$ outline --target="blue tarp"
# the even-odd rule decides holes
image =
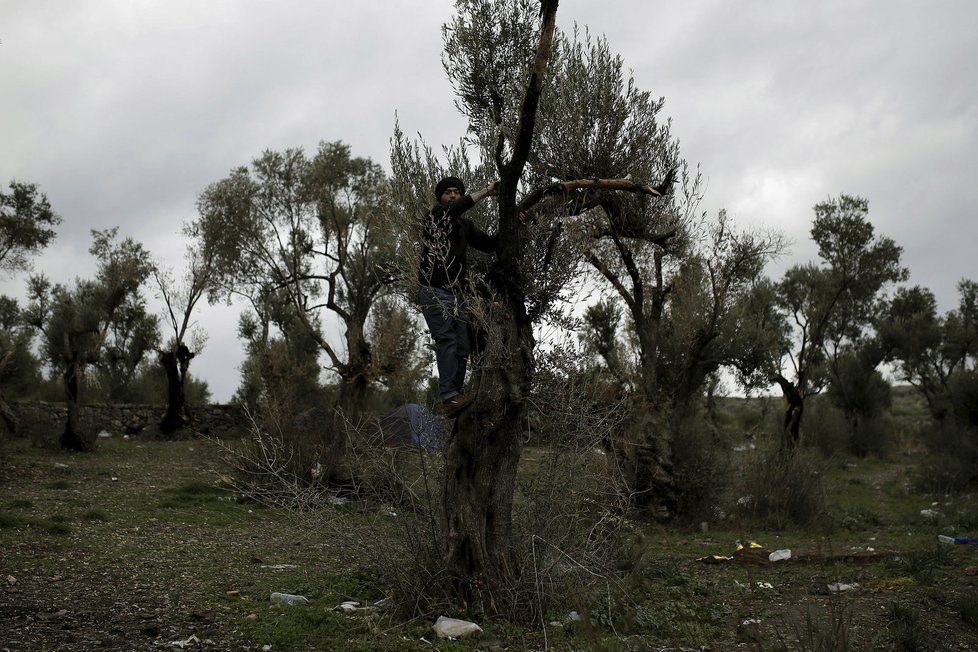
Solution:
[[[420,447],[426,450],[440,449],[442,445],[439,436],[440,421],[436,414],[419,404],[403,404],[379,420],[384,443],[390,445],[407,445]]]

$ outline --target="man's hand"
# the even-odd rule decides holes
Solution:
[[[472,199],[477,202],[488,196],[494,196],[498,195],[499,189],[499,180],[493,182],[483,189],[471,194]]]

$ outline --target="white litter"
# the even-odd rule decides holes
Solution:
[[[270,603],[275,604],[295,605],[298,604],[309,604],[310,600],[304,596],[277,592],[272,592],[270,598]]]
[[[199,645],[200,643],[199,639],[195,635],[191,635],[189,638],[182,640],[176,640],[169,643],[169,647],[174,647],[182,649]]]
[[[790,559],[791,557],[791,549],[781,549],[773,551],[769,555],[769,561],[774,562]]]
[[[439,638],[462,638],[479,634],[484,630],[476,624],[471,622],[440,616],[432,626]]]

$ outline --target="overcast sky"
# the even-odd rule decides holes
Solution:
[[[464,130],[441,66],[441,25],[454,9],[448,0],[206,0],[0,0],[0,185],[15,180],[38,183],[64,221],[55,243],[35,264],[56,283],[91,274],[89,230],[120,226],[120,234],[138,239],[168,264],[178,268],[183,254],[180,224],[194,216],[196,193],[265,150],[301,146],[312,152],[320,140],[345,140],[356,154],[387,165],[395,112],[408,135],[419,131],[432,146],[456,142]],[[704,209],[726,208],[740,226],[782,229],[794,243],[790,256],[768,271],[776,277],[787,265],[811,260],[816,253],[808,240],[813,204],[844,192],[867,197],[874,226],[902,246],[912,282],[932,289],[943,311],[955,306],[957,280],[976,277],[978,146],[978,4],[975,0],[777,2],[766,0],[674,2],[561,0],[557,26],[568,31],[576,23],[604,36],[632,70],[639,87],[664,98],[685,158],[702,169],[709,182]],[[199,316],[210,342],[191,370],[208,381],[216,400],[227,400],[236,388],[242,352],[235,334],[236,309],[210,308]],[[22,297],[25,275],[0,279],[0,292]]]

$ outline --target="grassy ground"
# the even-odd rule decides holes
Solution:
[[[104,438],[94,453],[74,454],[31,446],[27,440],[7,441],[0,451],[0,650],[178,649],[173,644],[217,650],[354,650],[597,649],[620,650],[978,650],[978,546],[938,544],[938,533],[978,535],[978,509],[973,500],[919,495],[911,491],[909,459],[888,462],[852,459],[832,461],[825,475],[831,517],[816,529],[765,531],[744,520],[718,520],[687,526],[638,525],[622,575],[626,596],[580,602],[584,620],[557,625],[519,627],[501,622],[479,622],[485,633],[477,640],[440,641],[430,629],[436,613],[413,619],[382,611],[348,615],[333,609],[348,598],[369,604],[385,597],[360,564],[348,541],[379,536],[373,520],[346,509],[333,516],[356,535],[338,542],[326,538],[307,518],[236,501],[217,479],[225,471],[218,446],[208,441],[157,442]],[[309,605],[282,607],[269,604],[271,592],[300,594],[310,599]],[[771,563],[766,556],[775,549],[791,549],[791,560]],[[839,583],[858,586],[839,592],[829,588]],[[738,541],[763,546],[736,551]]]

